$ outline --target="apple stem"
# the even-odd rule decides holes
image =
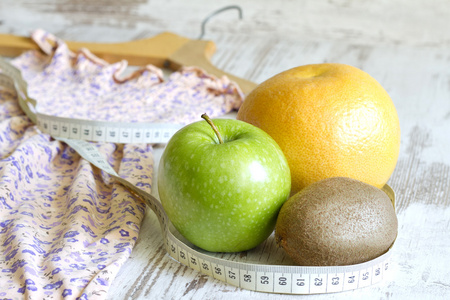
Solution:
[[[218,138],[220,144],[223,144],[223,140],[219,132],[217,127],[216,126],[209,117],[206,113],[205,113],[200,116],[212,127],[212,128]]]

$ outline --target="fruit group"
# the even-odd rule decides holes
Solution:
[[[247,123],[230,119],[215,119],[213,123],[223,139],[223,143],[219,142],[218,137],[206,120],[190,124],[178,131],[167,144],[161,159],[158,174],[158,189],[161,202],[175,228],[189,241],[200,248],[213,252],[237,252],[251,249],[265,240],[273,231],[279,210],[289,196],[291,182],[288,164],[280,148],[270,136],[260,129]]]
[[[250,123],[262,129],[275,139],[287,158],[291,172],[293,194],[312,183],[326,178],[340,176],[354,178],[380,188],[387,182],[393,171],[397,162],[400,144],[400,127],[396,110],[388,94],[376,80],[362,70],[343,64],[316,64],[294,68],[278,74],[262,83],[247,96],[237,115],[237,119]]]
[[[282,207],[276,224],[275,237],[278,245],[284,248],[286,252],[294,262],[300,265],[319,266],[346,265],[361,263],[375,258],[385,253],[393,243],[397,235],[398,225],[394,207],[388,196],[381,190],[375,187],[353,179],[341,177],[335,177],[322,180],[312,184],[290,198]]]

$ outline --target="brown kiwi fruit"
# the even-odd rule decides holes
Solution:
[[[310,185],[288,199],[282,207],[277,220],[275,231],[275,238],[278,245],[282,247],[296,264],[307,266],[332,266],[358,264],[375,258],[386,252],[396,239],[398,227],[398,223],[394,207],[389,197],[380,189],[357,180],[344,177],[335,177],[322,180]]]

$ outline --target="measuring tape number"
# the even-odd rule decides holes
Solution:
[[[215,257],[213,253],[208,253],[188,245],[176,237],[177,232],[171,224],[159,200],[120,177],[93,145],[85,141],[124,143],[166,143],[170,138],[181,126],[177,124],[133,123],[120,123],[71,119],[52,116],[36,112],[37,102],[28,96],[26,83],[22,77],[19,70],[0,57],[0,87],[9,91],[17,93],[20,106],[31,120],[44,132],[66,143],[80,154],[83,158],[112,176],[126,187],[133,193],[139,195],[154,212],[159,220],[163,233],[165,247],[170,256],[177,261],[193,269],[227,283],[245,289],[261,292],[295,294],[310,294],[327,293],[347,291],[369,286],[381,282],[386,276],[390,269],[389,260],[392,250],[390,249],[384,254],[368,262],[349,266],[311,267],[246,263]],[[387,184],[383,189],[394,202],[395,196],[394,192]]]

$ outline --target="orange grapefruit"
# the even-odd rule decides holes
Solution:
[[[381,188],[389,179],[397,163],[400,145],[400,128],[398,116],[394,104],[385,89],[371,76],[358,68],[343,64],[324,63],[301,66],[280,73],[260,84],[247,96],[237,115],[237,119],[250,123],[262,129],[272,136],[282,149],[288,161],[291,170],[292,186],[291,195],[314,182],[327,178],[339,176],[353,178]]]

